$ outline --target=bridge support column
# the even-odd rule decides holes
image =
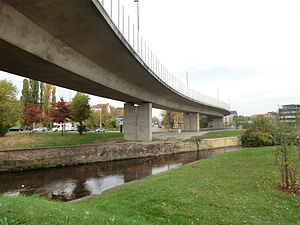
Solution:
[[[184,113],[184,131],[195,132],[199,132],[199,113]]]
[[[209,118],[208,116],[208,128],[211,128],[220,129],[224,128],[223,118]]]
[[[134,103],[125,103],[124,106],[124,117],[123,121],[124,125],[124,139],[130,141],[152,141],[152,103],[132,104]]]

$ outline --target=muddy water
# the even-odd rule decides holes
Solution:
[[[7,195],[19,195],[19,194],[34,195],[32,194],[43,196],[47,198],[65,201],[69,201],[90,195],[95,195],[103,193],[104,191],[131,181],[147,177],[170,169],[175,168],[194,161],[207,158],[233,150],[228,149],[219,149],[204,151],[199,151],[154,157],[117,161],[96,163],[84,165],[60,168],[55,168],[13,173],[6,173],[0,174],[0,194]]]

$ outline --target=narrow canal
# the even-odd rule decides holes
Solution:
[[[207,158],[230,151],[235,150],[228,148],[226,149],[219,149],[204,151],[199,151],[169,155],[145,158],[106,162],[60,168],[54,168],[22,172],[6,173],[0,174],[0,193],[4,195],[19,195],[19,194],[44,196],[49,199],[54,199],[64,201],[68,201],[91,195],[95,195],[100,194],[107,190],[125,183],[147,177],[170,169],[175,168],[194,161]]]

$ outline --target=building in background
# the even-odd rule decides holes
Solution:
[[[224,127],[229,127],[233,126],[233,120],[234,116],[238,116],[238,115],[237,111],[231,111],[231,114],[227,116],[226,115],[223,119],[224,125]]]
[[[177,112],[176,111],[174,115],[174,119],[173,128],[176,129],[184,129],[183,114],[184,113]]]
[[[91,106],[91,109],[95,111],[99,111],[101,108],[101,110],[105,110],[106,109],[109,114],[111,112],[111,108],[109,104],[109,103],[105,104],[99,104]]]
[[[276,112],[267,112],[269,113],[261,114],[255,114],[250,116],[249,118],[249,122],[252,123],[253,123],[254,120],[259,117],[263,117],[268,119],[271,121],[269,122],[276,123],[278,120],[278,113]]]
[[[269,112],[265,114],[264,113],[264,117],[269,119],[272,123],[274,123],[278,122],[279,117],[277,112]]]
[[[118,117],[118,115],[122,115],[123,117],[124,113],[124,108],[122,107],[118,107],[120,108],[115,108],[115,113]]]
[[[283,122],[296,122],[296,120],[300,118],[300,105],[296,104],[291,104],[289,105],[282,105],[282,108],[279,109],[279,120]]]

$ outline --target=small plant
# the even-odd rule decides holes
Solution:
[[[276,146],[275,151],[275,156],[276,164],[280,174],[281,179],[280,188],[283,190],[297,194],[300,194],[300,185],[297,181],[296,173],[297,169],[295,163],[293,163],[293,157],[291,153],[291,147],[289,146]]]
[[[203,139],[202,137],[196,137],[198,138],[194,138],[193,141],[195,143],[196,143],[197,148],[198,152],[200,150],[200,146],[201,142]]]
[[[278,123],[276,127],[277,131],[275,138],[276,143],[275,152],[275,160],[280,176],[281,180],[280,184],[280,188],[285,191],[291,192],[296,194],[300,194],[300,185],[297,181],[296,173],[297,171],[297,156],[292,154],[293,146],[298,145],[299,150],[299,138],[296,134],[297,127],[289,124],[283,123]]]

